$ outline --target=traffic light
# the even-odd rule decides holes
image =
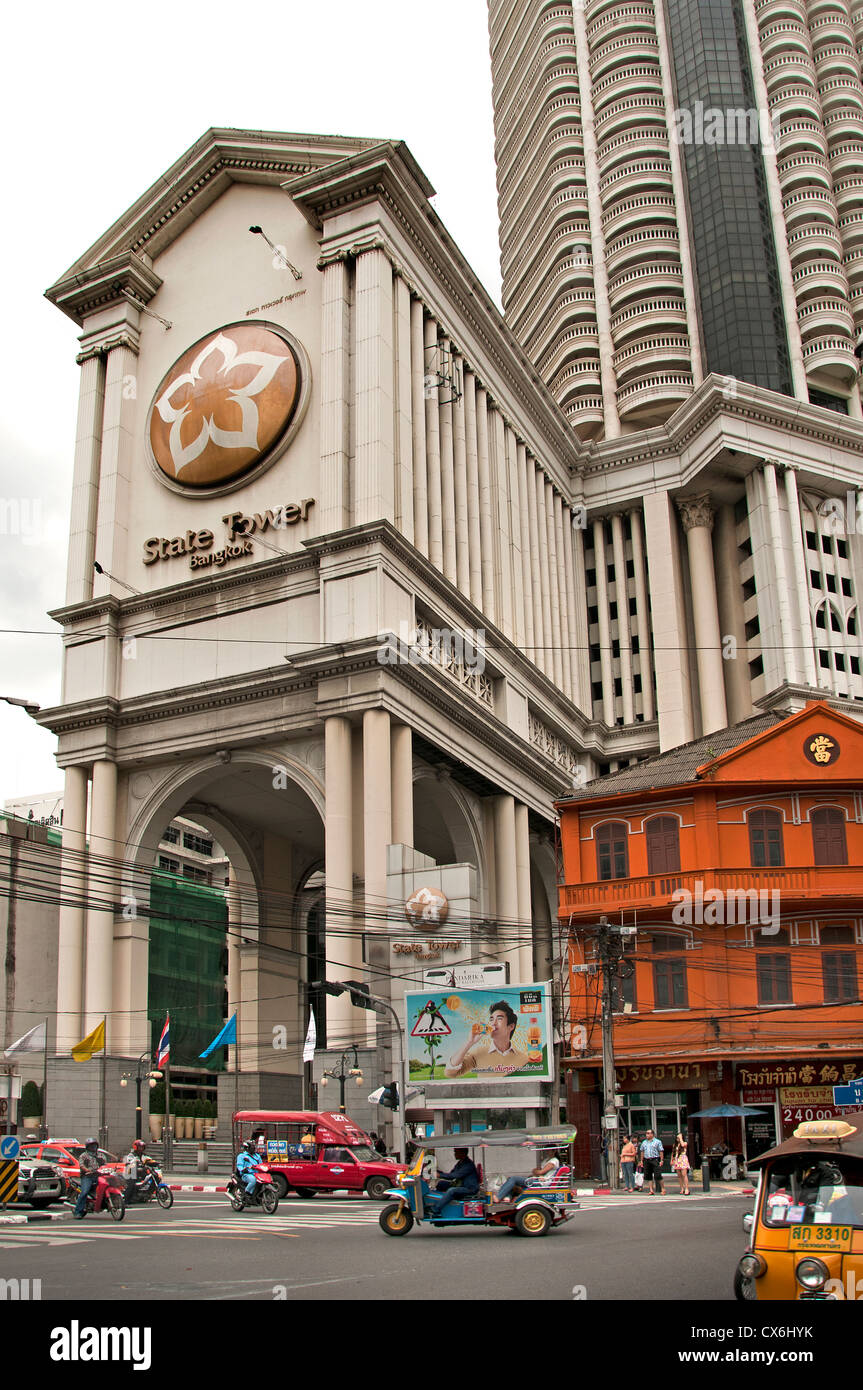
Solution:
[[[370,998],[370,986],[354,980],[346,980],[344,984],[343,988],[347,988],[353,1005],[360,1008],[369,1009],[373,1008]]]
[[[386,1108],[396,1111],[399,1107],[399,1100],[397,1086],[394,1080],[392,1082],[384,1086],[378,1104]]]

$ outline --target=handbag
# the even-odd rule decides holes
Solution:
[[[643,1171],[636,1171],[634,1175],[634,1183],[636,1188],[642,1188],[644,1184],[644,1176]]]

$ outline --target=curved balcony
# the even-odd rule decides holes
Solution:
[[[856,300],[863,292],[863,245],[855,251],[850,251],[843,263],[843,267],[848,284],[852,300]]]
[[[551,346],[535,359],[536,369],[544,381],[549,382],[571,362],[597,357],[599,349],[598,330],[596,323],[585,322],[574,326],[565,332],[559,332]]]
[[[607,207],[613,202],[639,188],[647,188],[653,185],[666,189],[672,187],[671,159],[655,156],[651,158],[640,159],[614,169],[600,179],[599,190],[603,207]]]
[[[841,260],[842,246],[838,231],[835,227],[820,221],[814,221],[788,235],[787,242],[793,270],[807,260]]]
[[[581,200],[580,216],[573,216],[573,209],[566,207],[559,209],[556,218],[551,214],[544,224],[537,227],[533,234],[516,257],[501,258],[502,273],[509,283],[513,292],[517,296],[516,286],[536,273],[541,273],[555,265],[566,255],[573,256],[573,247],[590,249],[590,231],[586,192]],[[583,263],[584,253],[583,249],[578,254],[578,264]]]
[[[578,178],[571,176],[566,186],[551,197],[534,200],[531,216],[524,215],[519,220],[518,235],[513,227],[504,241],[501,253],[502,274],[507,275],[520,258],[532,252],[536,242],[549,235],[552,229],[561,218],[578,217],[583,223],[587,217],[587,191],[582,171],[574,170],[572,174],[581,174]]]
[[[564,412],[572,429],[581,440],[589,440],[601,433],[604,422],[604,415],[602,397],[597,395],[582,397]]]
[[[849,26],[847,16],[837,9],[825,11],[824,15],[816,16],[810,8],[809,21],[809,31],[814,49],[826,43],[832,43],[847,37],[849,32]]]
[[[606,266],[609,277],[622,271],[624,267],[631,263],[640,264],[647,258],[666,257],[679,252],[679,231],[676,225],[662,224],[657,226],[632,232],[625,233],[606,243]]]
[[[814,55],[819,81],[835,76],[848,76],[856,81],[858,77],[858,65],[855,50],[849,35],[844,41],[836,44],[820,46],[814,50]]]
[[[656,372],[625,387],[617,393],[618,411],[621,418],[633,424],[637,422],[645,426],[666,418],[692,391],[692,375],[688,372]]]
[[[498,84],[498,110],[503,111],[518,94],[523,92],[544,52],[555,46],[568,45],[571,53],[573,49],[572,12],[568,5],[552,7],[536,17],[528,33],[517,42],[513,34],[505,52],[492,53],[491,62],[493,79],[497,79],[499,74],[508,69],[508,76]]]
[[[612,100],[619,96],[627,95],[632,91],[644,90],[662,93],[662,85],[661,74],[656,63],[638,65],[629,65],[616,69],[613,73],[592,85],[592,93],[594,114],[598,114]]]
[[[847,173],[857,172],[863,165],[863,140],[851,139],[830,148],[829,155],[830,166],[834,180]]]
[[[816,75],[814,65],[808,53],[794,52],[783,52],[764,65],[764,76],[768,94],[771,103],[782,96],[784,88],[790,88],[795,100],[810,102],[812,114],[816,115],[818,111]]]
[[[779,111],[781,119],[780,134],[778,145],[778,154],[789,156],[806,152],[812,152],[826,159],[828,150],[827,141],[819,119],[800,118],[795,111],[792,116],[784,116],[781,108],[783,103],[777,103],[774,109]]]
[[[591,84],[601,77],[627,62],[634,63],[646,63],[652,60],[658,67],[658,40],[655,35],[644,32],[635,32],[630,35],[604,43],[592,54],[589,60]]]
[[[539,298],[531,314],[525,316],[523,322],[527,327],[520,336],[527,354],[534,360],[555,341],[560,330],[559,323],[565,319],[569,320],[576,314],[581,316],[582,321],[596,323],[596,312],[595,295],[592,288],[576,289],[565,288],[556,296]]]
[[[652,3],[633,3],[616,3],[586,23],[586,31],[589,45],[592,47],[601,40],[601,36],[606,29],[613,26],[616,32],[633,28],[640,28],[655,31],[655,14]]]
[[[619,130],[631,130],[634,121],[651,124],[654,128],[664,130],[666,125],[665,103],[661,95],[655,96],[645,93],[637,96],[622,98],[607,106],[601,115],[596,118],[594,125],[598,149],[601,153],[604,142],[612,138]]]
[[[585,162],[583,156],[573,155],[558,158],[550,164],[538,181],[534,193],[513,220],[503,226],[502,252],[512,254],[519,240],[527,236],[549,207],[586,187]]]
[[[578,399],[585,396],[594,396],[601,391],[601,373],[599,357],[591,361],[575,364],[561,371],[548,385],[560,408],[565,410],[577,404]]]
[[[854,177],[850,176],[834,182],[834,196],[837,208],[841,218],[863,205],[863,176]],[[863,168],[863,159],[861,159],[860,168]]]
[[[498,102],[496,126],[496,147],[503,147],[512,136],[514,130],[533,115],[543,105],[545,100],[553,96],[557,87],[570,91],[577,102],[578,82],[574,48],[571,39],[558,39],[550,43],[541,51],[529,72],[525,75],[522,87],[531,94],[526,105],[523,100],[516,100],[505,106],[502,102]]]
[[[610,322],[616,350],[631,344],[632,340],[641,335],[656,337],[660,332],[670,330],[678,335],[687,328],[685,305],[681,296],[668,296],[643,299],[613,315]]]
[[[805,21],[805,0],[755,0],[755,8],[759,29],[771,19],[786,16]]]
[[[847,105],[824,113],[824,126],[829,148],[841,144],[849,138],[859,138],[863,132],[863,114],[857,106],[851,107]]]
[[[613,362],[620,391],[636,377],[640,380],[656,371],[661,366],[682,372],[689,371],[691,364],[691,348],[688,336],[679,334],[665,334],[641,340],[626,348],[615,352]]]
[[[580,112],[575,111],[572,100],[562,96],[545,107],[529,138],[522,144],[515,144],[510,159],[499,158],[497,162],[498,187],[505,188],[514,180],[518,181],[526,167],[531,167],[540,154],[544,163],[550,149],[558,140],[575,138],[583,144],[583,131],[580,120]]]
[[[650,262],[637,268],[625,271],[609,281],[608,292],[610,309],[613,315],[634,299],[643,297],[646,293],[657,295],[683,293],[682,271],[679,262],[669,261],[667,262]]]
[[[500,216],[502,223],[515,216],[519,216],[541,180],[551,158],[558,160],[563,158],[584,159],[583,134],[581,127],[571,124],[557,129],[548,148],[534,151],[528,164],[522,168],[505,184],[499,184],[499,198]]]
[[[835,225],[836,211],[831,192],[811,187],[786,196],[783,191],[782,203],[785,222],[790,234],[792,229],[796,230],[799,224],[820,220],[829,225]]]
[[[803,348],[803,363],[807,376],[814,375],[820,378],[827,378],[840,384],[847,388],[856,380],[858,364],[854,351],[853,341],[847,336],[824,335],[805,344]]]
[[[857,80],[849,77],[842,77],[819,84],[819,91],[823,110],[825,114],[825,121],[835,110],[845,108],[863,114],[863,101]]]
[[[592,279],[590,229],[586,219],[582,224],[573,223],[568,233],[557,238],[555,244],[540,247],[532,260],[522,270],[507,277],[508,296],[508,312],[516,317],[528,308],[541,286],[543,293],[548,283],[559,285],[562,281],[568,285],[583,281],[590,283]]]
[[[863,209],[859,209],[839,217],[839,232],[843,245],[848,247],[860,245],[863,241]]]
[[[801,185],[811,185],[820,186],[829,193],[833,188],[828,161],[821,151],[802,154],[796,153],[790,154],[784,158],[780,155],[778,162],[779,179],[783,194],[796,189]],[[784,154],[784,144],[781,149]]]
[[[792,54],[799,52],[809,57],[809,41],[806,26],[802,20],[789,17],[765,24],[759,28],[760,44],[765,66],[772,55],[781,54]]]
[[[615,205],[602,219],[604,235],[608,241],[624,227],[630,228],[645,223],[655,223],[661,225],[664,221],[676,225],[677,210],[675,198],[671,195],[656,193],[631,197]]]
[[[792,273],[792,281],[798,305],[808,302],[811,297],[829,297],[836,294],[844,294],[847,290],[846,274],[841,264],[833,260],[820,260],[806,263]],[[861,271],[863,271],[863,259],[861,259]]]
[[[828,336],[853,337],[854,328],[852,316],[846,300],[825,298],[807,301],[798,306],[797,316],[804,348],[809,341],[820,340]]]

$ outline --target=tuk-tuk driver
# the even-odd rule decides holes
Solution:
[[[506,1001],[502,1000],[489,1005],[489,1023],[486,1030],[479,1024],[474,1025],[469,1039],[448,1061],[445,1068],[446,1077],[457,1077],[471,1072],[508,1074],[523,1068],[528,1064],[527,1054],[512,1047],[512,1038],[518,1024],[518,1017]]]
[[[456,1163],[451,1171],[440,1175],[440,1180],[436,1185],[436,1193],[442,1194],[433,1214],[438,1215],[450,1202],[460,1200],[477,1194],[479,1190],[479,1173],[466,1148],[456,1148],[454,1152]]]

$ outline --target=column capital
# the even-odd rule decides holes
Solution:
[[[680,514],[683,527],[686,532],[696,528],[705,528],[712,531],[714,512],[709,492],[695,497],[686,497],[676,498],[675,502]]]
[[[115,348],[126,347],[137,356],[139,352],[140,338],[138,330],[128,324],[114,326],[99,333],[89,335],[84,342],[81,350],[76,356],[76,363],[80,365],[92,357],[106,356]]]

